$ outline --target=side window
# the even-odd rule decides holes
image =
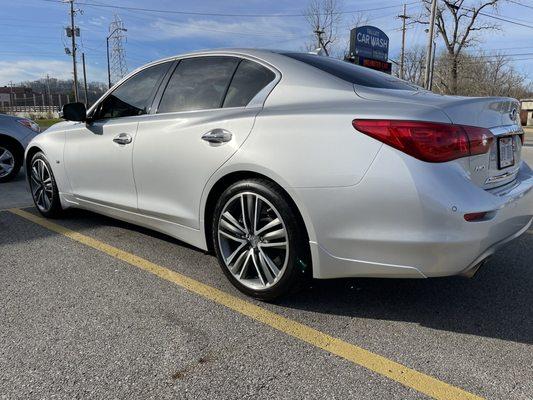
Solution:
[[[172,63],[173,62],[165,62],[145,69],[134,75],[118,87],[105,98],[99,106],[95,114],[95,119],[113,118],[140,115],[147,113],[154,95],[162,78]]]
[[[275,78],[275,74],[270,70],[257,63],[247,60],[242,60],[235,73],[224,101],[223,107],[244,107],[252,100],[254,96]]]
[[[232,76],[240,59],[233,57],[213,56],[211,57],[198,57],[188,58],[180,61],[168,83],[158,108],[157,113],[211,109],[220,108],[225,94]]]

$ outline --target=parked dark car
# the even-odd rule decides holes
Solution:
[[[18,173],[23,163],[25,149],[28,144],[40,131],[39,125],[30,119],[0,114],[0,183],[6,182],[14,178]]]

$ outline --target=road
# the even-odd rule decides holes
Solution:
[[[466,398],[511,399],[533,399],[533,232],[529,232],[496,254],[472,280],[457,277],[425,280],[399,280],[355,279],[313,282],[304,290],[275,304],[261,303],[242,296],[227,282],[214,258],[166,236],[88,212],[74,211],[67,218],[46,222],[24,213],[13,213],[5,209],[31,205],[22,176],[18,181],[0,187],[0,284],[0,399],[77,398],[164,399],[168,398],[341,399],[425,399],[434,387],[444,391],[434,393],[435,398],[459,398],[453,393],[461,393]],[[524,155],[533,165],[533,147],[525,147]],[[394,376],[395,363],[401,363],[399,376]]]

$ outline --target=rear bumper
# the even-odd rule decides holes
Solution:
[[[491,191],[483,190],[469,181],[460,165],[454,162],[443,164],[425,164],[393,150],[384,147],[372,167],[359,185],[341,188],[300,189],[300,194],[308,208],[317,240],[310,243],[314,263],[313,272],[315,278],[364,277],[416,278],[458,275],[469,270],[509,241],[519,236],[531,226],[533,218],[533,171],[523,162],[515,181],[507,187]],[[464,221],[464,213],[491,211],[489,219],[478,222]]]
[[[533,222],[533,218],[531,218],[528,224],[514,234],[492,245],[488,248],[481,254],[466,268],[459,274],[462,275],[469,276],[471,271],[477,268],[478,265],[493,254],[499,249],[504,246],[509,242],[517,238],[523,234],[531,227]]]

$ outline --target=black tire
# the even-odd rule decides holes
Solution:
[[[28,170],[28,180],[30,184],[30,189],[35,206],[42,215],[48,218],[56,218],[60,217],[65,213],[61,206],[57,184],[51,167],[45,156],[42,152],[37,152],[32,158]],[[39,162],[45,163],[51,183],[50,190],[45,194],[50,201],[46,203],[47,207],[45,207],[38,203],[37,194],[38,196],[39,191],[37,187],[39,182],[34,179],[34,167],[36,167]],[[42,186],[41,189],[45,190]]]
[[[23,159],[24,155],[16,146],[9,142],[0,142],[0,148],[8,150],[11,154],[14,160],[14,164],[13,168],[10,173],[6,174],[7,175],[0,176],[0,183],[8,182],[16,177],[19,172],[21,167],[23,163]],[[0,154],[4,152],[0,150]]]
[[[302,286],[309,278],[311,274],[310,251],[305,228],[291,202],[282,189],[273,182],[263,179],[253,178],[234,183],[224,191],[217,201],[213,215],[212,230],[213,247],[220,265],[224,273],[233,285],[242,292],[252,297],[265,301],[272,301]],[[260,196],[270,202],[281,218],[286,232],[285,240],[288,244],[288,257],[284,269],[277,281],[270,286],[258,289],[247,286],[234,276],[225,263],[219,240],[219,223],[221,219],[221,215],[227,205],[238,196],[244,193],[251,193]],[[257,259],[260,259],[259,248],[249,246],[250,250],[257,253]],[[265,202],[266,208],[272,211]],[[244,223],[241,218],[240,223]],[[257,271],[259,274],[260,267]]]

